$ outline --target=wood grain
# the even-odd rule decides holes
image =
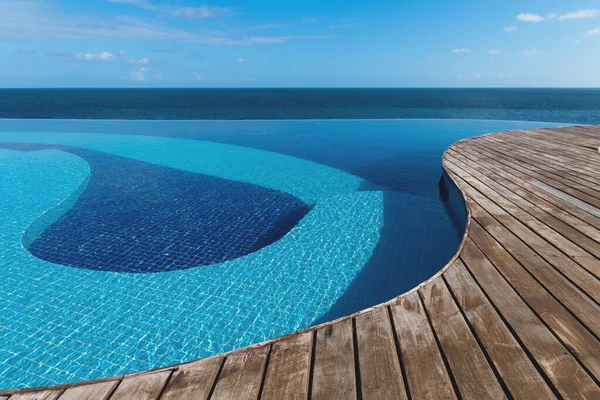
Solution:
[[[182,365],[173,374],[161,399],[162,400],[207,400],[221,365],[223,361],[223,357],[213,357]]]
[[[387,307],[381,307],[356,317],[356,328],[362,395],[365,400],[374,399],[407,399],[401,368],[397,354],[391,323]]]
[[[313,385],[311,397],[316,400],[350,400],[357,399],[352,320],[346,319],[317,330],[317,337],[315,347],[315,357],[313,375]]]
[[[150,373],[136,376],[124,379],[109,400],[128,400],[132,399],[141,400],[153,400],[157,399],[171,374],[171,371],[161,371],[163,372]]]
[[[63,394],[59,398],[59,400],[107,400],[119,382],[116,380],[114,381],[108,381],[71,387],[65,390]]]
[[[299,400],[308,398],[313,336],[313,332],[308,332],[293,336],[277,342],[273,344],[266,374],[263,392],[261,398],[267,400],[271,399],[275,400],[282,399]]]
[[[222,372],[218,378],[214,393],[211,398],[213,400],[252,400],[257,399],[262,381],[267,358],[271,346],[262,346],[255,348],[251,348],[244,351],[235,353],[228,356],[225,361]]]

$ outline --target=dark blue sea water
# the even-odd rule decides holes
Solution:
[[[105,119],[151,119],[155,120],[198,119],[385,119],[406,118],[429,119],[477,119],[539,121],[587,124],[600,124],[600,89],[25,89],[0,89],[0,118]]]

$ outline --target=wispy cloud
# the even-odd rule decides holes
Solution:
[[[591,18],[595,18],[600,17],[600,10],[596,9],[582,9],[576,11],[570,12],[566,14],[558,16],[558,20],[562,21],[567,20],[574,19]]]
[[[453,49],[452,52],[454,54],[467,54],[472,53],[472,51],[471,49],[463,48],[459,48],[457,49]]]
[[[491,49],[487,52],[491,55],[495,55],[500,54],[500,50],[495,49]]]
[[[63,41],[126,40],[177,42],[210,45],[240,45],[278,44],[296,40],[322,39],[330,36],[316,35],[259,36],[229,32],[212,32],[206,33],[171,27],[162,21],[145,22],[136,18],[120,16],[113,18],[109,18],[79,14],[64,13],[48,0],[0,0],[0,39],[19,40],[59,40]],[[148,3],[142,0],[118,0],[139,6]]]
[[[225,16],[234,14],[234,9],[225,7],[211,6],[202,6],[196,7],[186,6],[154,4],[146,0],[108,0],[109,2],[129,5],[147,10],[153,11],[173,18],[192,19],[202,19],[220,16]]]
[[[545,21],[564,21],[576,19],[593,18],[600,17],[600,9],[582,9],[574,11],[563,14],[551,13],[544,16],[539,14],[531,13],[522,13],[517,15],[517,19],[523,22],[533,22],[535,23]]]
[[[137,81],[146,81],[146,77],[147,73],[152,69],[149,67],[142,67],[140,68],[135,70],[131,72],[130,76],[132,80]]]
[[[542,56],[546,54],[546,53],[537,49],[532,49],[530,50],[525,50],[518,52],[521,54],[525,56]]]
[[[507,32],[514,32],[518,30],[519,29],[515,26],[508,26],[503,29]]]
[[[600,28],[595,28],[597,29],[594,29],[586,31],[585,36],[591,36],[600,35]]]
[[[524,22],[535,22],[533,23],[541,22],[545,19],[544,18],[538,14],[530,13],[520,13],[522,14],[518,14],[516,18],[521,21]]]
[[[239,58],[237,61],[238,64],[243,64],[247,63],[247,60],[244,58]]]
[[[145,57],[138,60],[133,59],[128,61],[131,64],[146,65],[150,65],[151,61],[148,57]]]
[[[104,61],[102,62],[113,61],[116,57],[117,56],[113,53],[104,51],[104,52],[96,54],[90,53],[79,53],[75,55],[75,59],[79,60],[88,61]]]

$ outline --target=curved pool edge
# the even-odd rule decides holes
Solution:
[[[454,184],[464,204],[466,211],[466,216],[465,229],[458,248],[456,252],[453,256],[435,275],[411,289],[387,301],[339,318],[319,324],[278,337],[227,352],[182,363],[126,374],[59,385],[44,386],[32,388],[26,388],[14,390],[6,389],[0,389],[0,396],[8,394],[20,393],[24,393],[41,390],[49,390],[64,389],[70,387],[84,386],[93,383],[97,383],[123,379],[143,374],[152,373],[171,369],[195,363],[201,360],[226,357],[230,355],[242,352],[247,350],[261,347],[305,333],[315,331],[345,320],[351,319],[397,302],[399,298],[406,296],[417,291],[442,275],[452,264],[459,256],[469,231],[471,220],[471,213],[469,205],[465,200],[464,194],[458,185]],[[447,171],[444,160],[447,149],[442,157],[443,172],[451,181],[451,177],[447,175]],[[471,139],[467,138],[454,143],[456,144]]]
[[[462,181],[462,177],[452,168],[456,169],[449,160],[448,153],[457,149],[467,146],[484,138],[496,135],[512,135],[516,137],[524,132],[516,129],[515,131],[491,133],[461,140],[451,145],[444,153],[442,160],[442,164],[444,172],[455,185],[463,201],[466,211],[466,226],[459,246],[455,254],[435,275],[413,288],[388,301],[346,316],[282,336],[228,352],[205,358],[183,363],[153,369],[130,374],[121,375],[88,381],[79,382],[70,384],[13,390],[0,390],[0,396],[9,396],[19,393],[27,393],[45,390],[56,391],[61,395],[65,389],[86,387],[102,383],[114,382],[114,385],[107,389],[108,397],[112,396],[118,388],[118,383],[124,380],[164,372],[168,372],[168,376],[165,381],[160,390],[161,396],[169,384],[169,382],[173,382],[172,376],[179,370],[199,363],[217,359],[219,360],[219,374],[223,369],[225,359],[234,355],[241,354],[253,354],[252,350],[261,348],[278,343],[307,334],[312,334],[312,352],[313,356],[310,357],[311,369],[314,368],[314,344],[316,340],[316,332],[320,330],[325,329],[349,320],[353,320],[353,324],[356,318],[386,308],[388,311],[392,320],[392,331],[394,340],[399,347],[397,333],[395,329],[390,307],[399,305],[405,299],[416,293],[439,280],[443,280],[442,275],[459,260],[464,250],[471,232],[472,225],[474,220],[471,203],[473,200],[470,199],[465,190],[452,176],[458,176]],[[552,391],[560,394],[565,395],[564,389],[558,387],[556,383],[552,382],[548,382],[549,377],[539,376],[542,387],[545,381]],[[560,127],[558,128],[545,128],[528,130],[528,132],[545,131],[554,131],[559,133],[571,129],[566,127]],[[597,142],[600,142],[600,127],[591,127],[578,125],[571,128],[595,128],[591,132],[597,136]],[[262,377],[260,393],[264,394],[264,381],[266,374],[268,365],[263,365],[264,371],[260,373]],[[210,393],[214,392],[218,377],[214,376],[214,382],[210,383]],[[584,393],[590,393],[590,386],[585,381],[582,388],[572,390],[589,390]],[[450,370],[449,366],[448,355],[441,354],[444,361],[444,365]],[[588,368],[583,370],[583,374],[594,375],[594,370],[590,371],[589,365]],[[400,380],[404,381],[411,379],[406,377],[403,369],[403,375],[396,377]],[[554,147],[558,151],[563,151],[564,154],[569,155],[568,149]],[[452,385],[457,392],[461,383],[455,381]],[[270,346],[267,357],[267,364],[273,346]],[[502,375],[496,366],[495,370],[497,377]],[[594,146],[595,150],[600,153],[600,146]],[[502,390],[508,391],[505,381]],[[536,252],[543,252],[544,250],[536,249],[532,250]],[[441,345],[436,337],[437,346],[441,348]],[[600,173],[600,158],[598,161],[598,170]],[[592,382],[597,382],[597,378],[592,378]],[[541,145],[552,146],[551,142],[550,144],[539,144]],[[353,325],[353,331],[356,332],[356,326]],[[534,356],[529,356],[534,363]],[[576,359],[580,363],[586,362]],[[453,374],[449,370],[446,374]],[[508,325],[505,319],[502,320]],[[405,364],[400,360],[401,365]],[[588,326],[587,330],[592,330]],[[484,344],[479,344],[483,348]],[[572,381],[576,381],[574,376]],[[368,389],[363,387],[363,391]],[[396,350],[399,355],[399,349]],[[453,379],[456,381],[456,375]],[[406,368],[401,366],[400,369]],[[510,252],[510,248],[506,251]],[[600,313],[596,316],[600,317]],[[355,347],[355,352],[358,351]],[[554,368],[550,366],[547,368]],[[441,386],[444,385],[442,381]]]

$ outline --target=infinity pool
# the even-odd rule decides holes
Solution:
[[[440,190],[441,158],[446,147],[460,139],[489,132],[555,126],[547,123],[455,120],[272,121],[140,121],[0,120],[0,385],[0,389],[58,384],[116,375],[178,363],[235,349],[350,314],[394,297],[430,278],[454,255],[462,237],[464,217]]]

